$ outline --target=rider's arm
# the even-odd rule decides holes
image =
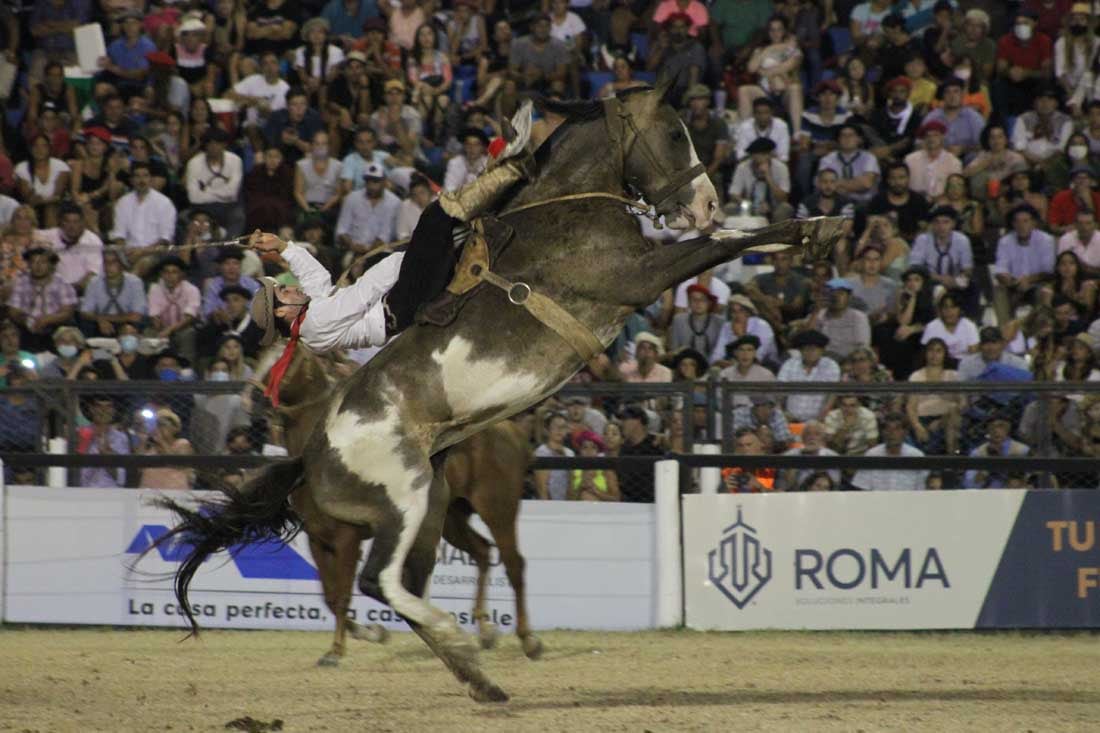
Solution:
[[[329,295],[332,290],[332,283],[330,273],[304,248],[292,243],[288,243],[281,255],[288,264],[292,272],[301,285],[304,292],[311,298],[319,298]]]

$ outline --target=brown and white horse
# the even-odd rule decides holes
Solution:
[[[235,543],[285,535],[298,527],[288,497],[302,484],[309,486],[319,511],[332,519],[371,531],[375,540],[357,582],[363,593],[391,605],[479,701],[504,701],[508,696],[480,668],[477,643],[445,612],[431,603],[427,592],[450,502],[444,467],[446,450],[489,425],[514,414],[552,394],[585,363],[579,351],[496,288],[482,286],[447,327],[414,326],[396,337],[382,352],[334,391],[300,458],[272,466],[217,504],[200,510],[167,502],[181,518],[173,533],[194,547],[177,572],[176,591],[183,602],[193,574],[207,556]],[[749,250],[811,245],[815,255],[828,251],[843,232],[840,218],[785,222],[751,232],[721,232],[662,246],[645,239],[636,218],[621,204],[607,198],[561,199],[568,195],[637,193],[664,215],[670,226],[708,228],[717,210],[717,196],[696,155],[683,122],[660,90],[642,89],[610,101],[552,105],[567,119],[539,148],[534,179],[517,186],[499,216],[516,234],[492,267],[497,275],[551,298],[607,347],[634,308],[651,304],[666,289]]]

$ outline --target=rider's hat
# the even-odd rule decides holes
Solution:
[[[275,291],[276,281],[268,276],[260,279],[261,288],[257,290],[253,297],[250,309],[251,319],[263,332],[260,344],[264,346],[270,345],[277,338],[276,321],[274,311],[276,300]]]

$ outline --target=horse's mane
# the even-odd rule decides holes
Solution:
[[[561,100],[553,99],[540,95],[533,95],[531,99],[540,112],[555,114],[565,118],[565,123],[578,122],[588,122],[602,118],[605,114],[603,100],[598,99],[594,100]],[[637,86],[616,93],[616,98],[623,99],[640,92],[652,91],[652,87],[646,86]]]

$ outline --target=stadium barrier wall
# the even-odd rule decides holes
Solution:
[[[696,629],[962,629],[985,628],[1094,628],[1100,625],[1100,554],[1096,542],[1096,525],[1100,515],[1100,494],[1093,491],[970,490],[945,492],[862,492],[700,496],[683,496],[683,518],[686,625]]]
[[[44,487],[10,486],[5,489],[0,526],[6,526],[3,583],[7,601],[3,619],[8,622],[158,626],[181,626],[170,579],[181,557],[181,548],[172,546],[152,551],[136,564],[139,556],[173,524],[170,515],[144,501],[155,492],[123,489],[55,489]],[[613,505],[524,501],[519,520],[520,545],[527,561],[528,606],[534,627],[621,630],[651,628],[656,625],[655,505]],[[290,543],[234,549],[205,563],[192,585],[191,604],[202,625],[209,628],[330,630],[333,621],[322,599],[317,573],[303,532]],[[432,602],[455,614],[462,625],[473,629],[472,607],[477,569],[467,555],[442,542],[431,586]],[[504,631],[514,631],[514,596],[494,550],[489,586],[489,612]],[[358,621],[380,623],[397,631],[408,627],[387,608],[355,592],[352,606]],[[488,538],[487,529],[475,518],[475,526]]]

